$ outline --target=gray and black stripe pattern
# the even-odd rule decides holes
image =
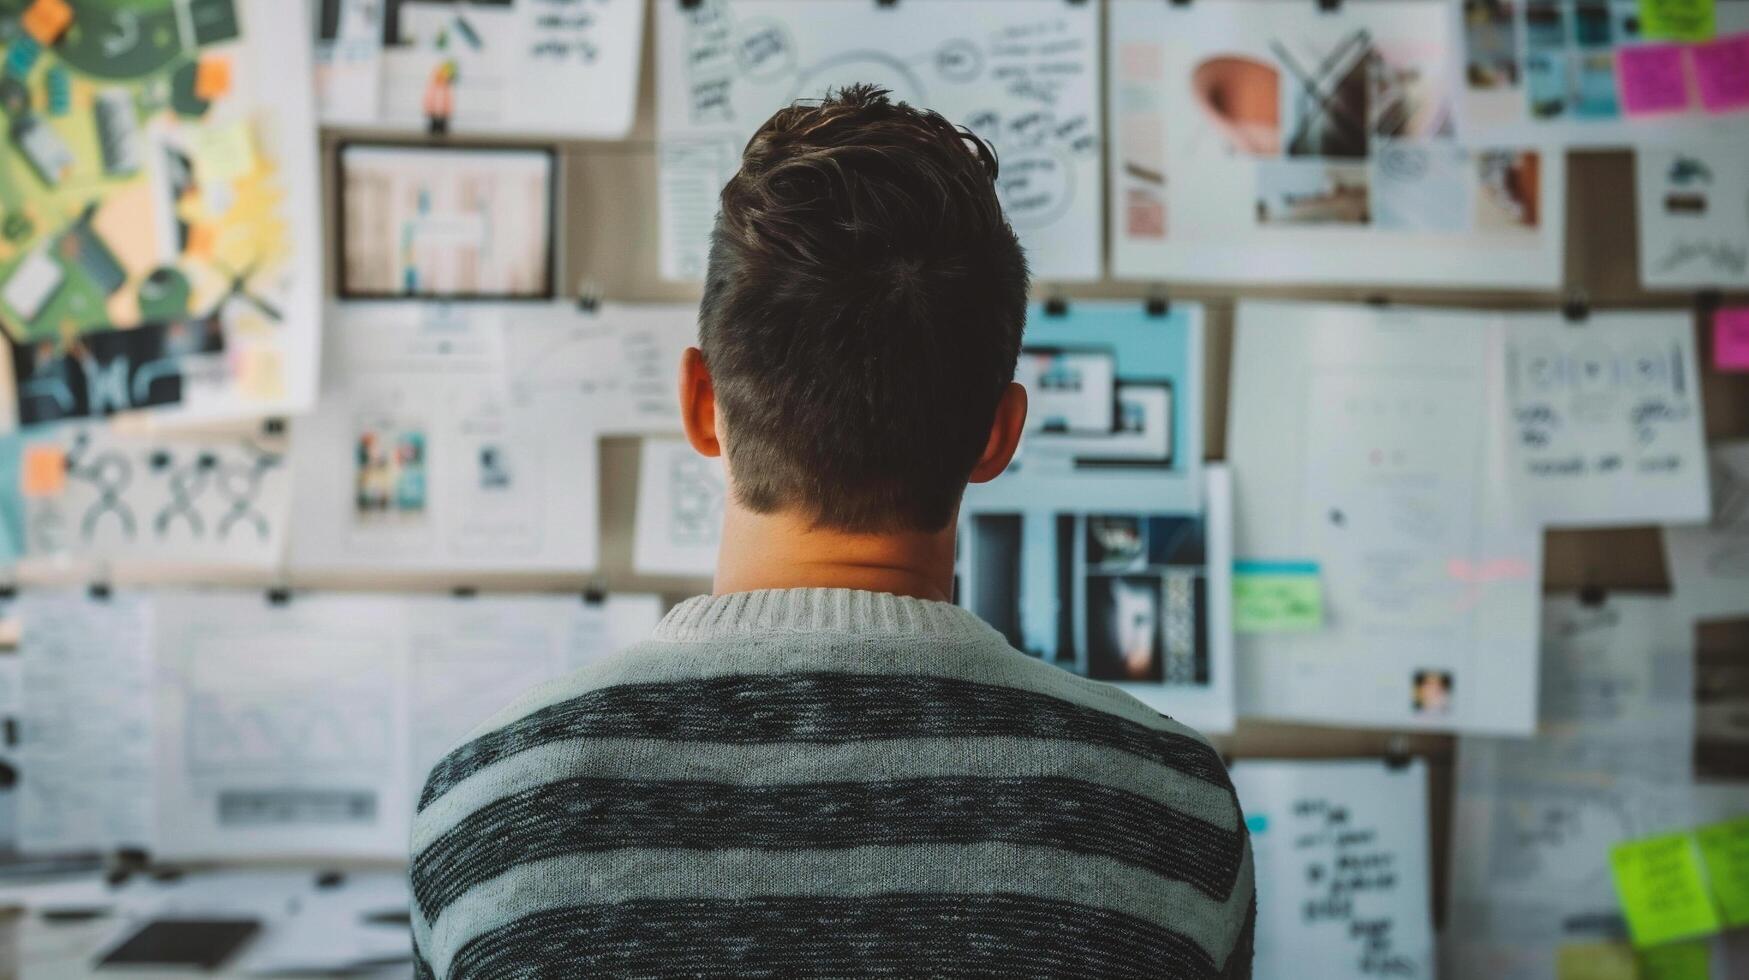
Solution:
[[[1201,738],[1120,693],[1026,659],[968,613],[940,604],[855,591],[802,590],[695,599],[671,612],[652,641],[529,697],[447,756],[429,776],[413,832],[414,929],[419,977],[702,976],[1248,976],[1254,911],[1249,844],[1224,766]]]

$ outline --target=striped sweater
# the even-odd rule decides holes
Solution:
[[[1025,657],[969,612],[941,603],[849,590],[790,590],[694,598],[672,610],[649,642],[529,693],[436,764],[419,800],[410,847],[417,975],[453,978],[609,976],[948,976],[1249,977],[1255,908],[1249,840],[1222,760],[1198,735],[1116,690]]]

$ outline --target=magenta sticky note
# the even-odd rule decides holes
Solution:
[[[1714,315],[1714,366],[1720,371],[1749,372],[1749,306],[1721,307]]]
[[[1697,86],[1702,106],[1709,112],[1720,113],[1749,109],[1749,34],[1740,34],[1697,45],[1691,48]]]
[[[1687,75],[1684,63],[1684,46],[1672,44],[1655,44],[1619,48],[1616,53],[1618,78],[1624,110],[1629,115],[1652,114],[1686,109],[1691,103]]]

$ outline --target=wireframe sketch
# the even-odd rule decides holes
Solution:
[[[703,457],[694,456],[690,458],[676,457],[671,462],[670,512],[668,524],[672,543],[677,547],[714,546],[720,536],[723,515],[724,489],[720,470]]]
[[[729,152],[663,153],[665,275],[694,278],[702,272],[702,252],[679,250],[715,211],[708,207],[741,145],[773,111],[797,99],[819,98],[850,83],[867,82],[887,87],[893,99],[940,112],[993,144],[1000,158],[999,193],[1037,274],[1050,278],[1082,279],[1097,276],[1101,122],[1098,113],[1099,55],[1093,7],[1040,0],[924,0],[898,4],[800,5],[781,0],[708,0],[684,10],[678,5],[660,5],[659,123],[664,142],[720,142]]]

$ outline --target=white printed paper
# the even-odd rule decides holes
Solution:
[[[698,344],[697,309],[692,305],[602,303],[592,309],[579,309],[575,303],[559,302],[533,310],[518,310],[506,335],[512,387],[533,397],[550,398],[556,409],[582,419],[601,436],[677,434],[682,430],[678,399],[680,368],[683,351]]]
[[[1689,615],[1699,620],[1749,615],[1749,440],[1714,445],[1711,452],[1712,520],[1705,526],[1664,527],[1663,540],[1675,597]]]
[[[1696,43],[1651,39],[1641,35],[1641,6],[1632,0],[1579,4],[1541,1],[1518,3],[1484,0],[1441,6],[1460,22],[1465,48],[1461,66],[1453,64],[1452,78],[1460,88],[1458,130],[1466,142],[1528,140],[1556,146],[1617,147],[1690,142],[1744,123],[1749,107],[1728,90],[1740,89],[1744,47],[1749,41],[1749,4],[1727,1],[1706,5],[1715,12],[1715,38]]]
[[[1542,535],[1516,515],[1507,491],[1503,372],[1491,319],[1482,313],[1243,302],[1238,307],[1227,456],[1234,473],[1237,559],[1314,561],[1321,568],[1325,629],[1302,633],[1246,634],[1238,637],[1240,714],[1346,725],[1527,734],[1535,725],[1535,646]]]
[[[312,0],[317,18],[317,40],[314,55],[318,119],[327,124],[370,124],[377,116],[383,52],[383,18],[386,4],[370,0]]]
[[[588,421],[566,411],[567,403],[542,388],[513,385],[503,367],[502,321],[509,315],[497,308],[342,305],[335,312],[337,356],[321,406],[294,429],[295,527],[290,561],[300,568],[535,571],[584,571],[597,562],[597,438]]]
[[[1688,313],[1618,313],[1593,314],[1580,324],[1567,323],[1558,313],[1509,315],[1505,329],[1513,494],[1523,517],[1549,528],[1704,522],[1709,510],[1701,394],[1692,320]]]
[[[1744,289],[1749,286],[1749,165],[1749,142],[1696,141],[1677,147],[1636,146],[1635,165],[1638,211],[1640,283],[1648,290]]]
[[[1240,761],[1230,773],[1250,832],[1257,880],[1270,885],[1259,889],[1253,970],[1258,977],[1367,977],[1430,978],[1434,975],[1426,766],[1418,759],[1397,769],[1375,760],[1287,762]]]
[[[364,594],[303,596],[275,605],[258,592],[188,593],[160,594],[155,598],[157,665],[163,679],[156,689],[157,837],[153,854],[181,858],[277,855],[392,856],[404,850],[409,803],[407,699],[408,630],[395,599]]]
[[[328,121],[367,122],[384,129],[425,129],[433,106],[443,99],[434,76],[451,65],[455,76],[449,87],[452,131],[475,133],[523,133],[575,138],[621,139],[632,129],[643,42],[644,4],[641,0],[518,0],[461,4],[423,0],[392,0],[383,27],[379,89],[358,91],[354,97],[369,104],[370,118],[332,119]]]
[[[29,555],[213,566],[274,567],[283,559],[291,484],[285,435],[267,428],[207,434],[125,434],[105,427],[87,426],[24,436],[22,454],[27,478],[22,485],[26,547]]]
[[[95,599],[75,592],[26,592],[17,606],[23,630],[20,646],[19,805],[19,849],[28,854],[149,847],[154,838],[153,803],[152,608],[142,595],[123,593]]]
[[[1097,6],[1049,0],[908,0],[895,4],[857,3],[800,4],[784,0],[706,0],[688,9],[677,3],[656,3],[659,160],[663,239],[662,274],[671,279],[702,279],[717,194],[738,166],[739,149],[773,112],[797,99],[816,99],[841,86],[865,81],[890,89],[893,100],[936,111],[992,142],[1001,162],[998,189],[1008,217],[1026,249],[1032,273],[1041,280],[1089,281],[1100,276],[1101,122],[1098,109],[1100,64]]]
[[[723,459],[702,457],[683,439],[647,439],[642,442],[632,567],[641,574],[662,575],[709,576],[715,572],[723,522],[725,487]]]
[[[1325,9],[1312,4],[1260,4],[1235,0],[1199,0],[1194,4],[1119,2],[1108,7],[1110,171],[1109,215],[1114,275],[1134,279],[1273,283],[1355,283],[1552,288],[1561,282],[1564,239],[1565,171],[1563,155],[1509,142],[1462,147],[1453,135],[1450,66],[1457,56],[1445,5],[1411,0],[1353,3]]]
[[[1541,657],[1541,732],[1533,739],[1464,737],[1459,739],[1454,810],[1451,872],[1444,963],[1447,975],[1532,980],[1554,976],[1561,947],[1621,943],[1626,935],[1608,861],[1610,845],[1650,834],[1692,827],[1706,811],[1696,809],[1690,772],[1694,725],[1694,666],[1691,636],[1674,602],[1660,597],[1613,595],[1591,606],[1567,595],[1544,602]]]

